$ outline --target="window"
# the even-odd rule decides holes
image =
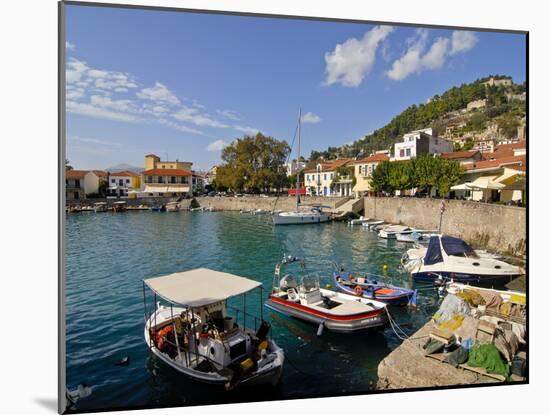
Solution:
[[[152,176],[148,176],[147,179],[147,183],[153,183],[153,178]]]
[[[164,177],[162,176],[158,176],[158,183],[164,183]]]
[[[326,172],[323,176],[323,180],[326,180],[327,178]]]
[[[412,149],[408,148],[406,150],[406,156],[411,156],[411,150]]]
[[[129,184],[131,182],[129,181],[131,180],[127,179],[125,180],[126,184]]]
[[[171,183],[175,184],[176,182],[176,180],[175,176],[171,176],[170,180],[170,184]]]
[[[334,175],[334,174],[331,173],[330,176],[331,181],[332,180]]]
[[[359,165],[359,169],[358,169],[360,176],[363,172],[363,166],[361,165]]]
[[[122,186],[123,184],[123,179],[119,179],[119,185]]]
[[[399,152],[400,156],[400,157],[404,157],[404,149],[400,149],[400,154]]]
[[[116,179],[112,178],[114,179],[111,179],[111,183],[114,184],[116,183]]]
[[[80,179],[75,179],[75,187],[80,187]],[[78,192],[74,193],[78,195]],[[77,196],[76,198],[78,198]]]

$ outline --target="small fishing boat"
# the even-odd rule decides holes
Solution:
[[[377,220],[373,219],[366,222],[362,223],[362,226],[370,230],[371,230],[375,229],[373,228],[379,225],[383,225],[385,221],[381,220]]]
[[[126,201],[117,201],[112,203],[112,212],[122,212],[126,211]]]
[[[364,223],[368,223],[368,222],[370,219],[363,216],[359,216],[361,217],[356,219],[352,219],[347,223],[351,226],[358,225],[363,225]]]
[[[166,205],[157,205],[159,206],[155,206],[151,207],[151,211],[156,212],[166,212]]]
[[[259,209],[261,208],[257,209],[253,211],[252,212],[253,215],[263,215],[269,213],[269,211],[264,209]]]
[[[396,239],[396,235],[401,233],[406,234],[412,233],[413,230],[409,227],[401,225],[393,225],[385,227],[379,231],[378,236],[384,239]]]
[[[190,208],[189,211],[192,212],[202,212],[206,209],[203,207],[196,207],[194,208]]]
[[[143,284],[146,319],[144,330],[144,338],[150,352],[171,368],[199,382],[224,385],[228,390],[241,385],[255,386],[265,384],[276,385],[281,377],[284,361],[284,351],[269,337],[270,323],[246,313],[246,294],[254,290],[262,290],[262,283],[228,273],[202,268],[144,280]],[[237,321],[227,311],[232,308],[228,305],[228,300],[238,296],[243,297],[243,309],[236,312]],[[147,306],[146,285],[154,296],[154,311],[147,315]],[[254,330],[248,327],[247,323],[254,324]]]
[[[97,202],[95,203],[94,204],[94,210],[96,213],[101,212],[106,212],[108,211],[107,204],[106,202]]]
[[[250,209],[242,209],[238,212],[241,214],[249,214],[253,211]]]
[[[390,305],[407,305],[416,306],[417,291],[412,289],[397,286],[380,281],[376,277],[365,274],[361,276],[356,276],[340,267],[335,270],[333,276],[336,286],[342,291],[348,294],[368,299],[381,301]]]
[[[94,208],[93,207],[89,205],[84,205],[86,206],[82,206],[81,211],[82,212],[94,212]]]
[[[481,256],[462,239],[444,235],[430,237],[427,249],[416,248],[407,253],[407,257],[402,259],[402,264],[412,275],[415,280],[427,282],[442,283],[449,280],[457,282],[489,286],[500,286],[523,274],[521,268],[488,256]]]
[[[166,211],[169,212],[176,212],[180,211],[180,207],[179,202],[178,202],[172,201],[174,202],[168,202],[166,205]]]
[[[281,278],[281,268],[286,264],[299,261],[305,270],[304,262],[294,257],[287,257],[279,262],[275,269],[272,292],[265,304],[265,306],[284,315],[290,316],[319,326],[316,334],[321,335],[325,327],[329,330],[340,333],[353,333],[365,330],[384,327],[388,323],[387,304],[377,301],[320,288],[319,279],[316,274],[303,275],[299,283],[292,274],[286,274]]]

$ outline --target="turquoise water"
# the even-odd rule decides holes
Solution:
[[[144,310],[142,279],[200,267],[207,267],[248,277],[263,282],[266,293],[270,289],[275,265],[285,253],[307,258],[307,268],[318,273],[322,284],[331,283],[332,264],[334,260],[351,270],[383,274],[383,264],[389,265],[388,275],[397,285],[412,286],[410,275],[398,271],[399,259],[408,245],[380,239],[373,233],[341,223],[301,226],[274,227],[269,216],[254,216],[225,212],[193,212],[161,213],[147,212],[69,214],[66,219],[66,292],[67,386],[71,390],[81,383],[92,385],[93,395],[80,401],[77,409],[84,410],[132,407],[189,405],[333,395],[368,392],[376,383],[377,364],[401,342],[392,330],[354,335],[338,335],[325,331],[321,337],[316,336],[316,327],[283,316],[264,308],[264,318],[272,323],[274,340],[285,350],[287,360],[280,385],[276,388],[246,389],[227,392],[220,388],[194,383],[167,367],[150,355],[143,339]],[[394,309],[391,314],[408,335],[412,334],[426,322],[435,309],[437,297],[431,288],[420,292],[418,310]],[[260,316],[260,297],[256,293],[247,296],[247,311]],[[116,362],[126,356],[130,358],[129,366],[115,366]]]

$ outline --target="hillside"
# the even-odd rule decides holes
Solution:
[[[509,76],[492,75],[473,82],[449,89],[441,95],[435,95],[427,103],[409,106],[386,125],[361,139],[355,141],[351,144],[338,147],[330,147],[324,151],[312,151],[310,159],[315,160],[320,158],[331,159],[338,157],[354,157],[380,150],[391,150],[395,142],[401,141],[403,134],[414,130],[431,127],[441,136],[455,141],[455,150],[472,148],[476,141],[491,139],[495,141],[517,137],[519,127],[525,124],[526,105],[525,100],[526,84],[514,84]]]

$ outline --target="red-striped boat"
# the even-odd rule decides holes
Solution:
[[[303,276],[299,283],[290,273],[281,277],[281,266],[287,263],[297,261],[297,258],[287,258],[276,265],[272,292],[264,306],[281,313],[319,326],[318,334],[321,334],[324,328],[338,333],[350,333],[384,327],[388,322],[387,305],[381,302],[320,288],[319,277],[313,274]]]

